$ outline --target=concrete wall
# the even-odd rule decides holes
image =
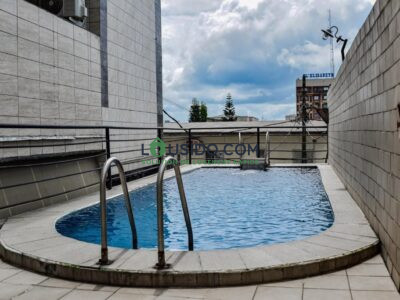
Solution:
[[[398,106],[400,98],[400,0],[378,0],[352,45],[332,87],[329,94],[330,124],[329,138],[330,162],[352,195],[368,218],[372,226],[382,241],[382,253],[398,289],[400,284],[400,138],[398,126],[399,116]]]

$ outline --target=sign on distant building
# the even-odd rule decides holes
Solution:
[[[305,74],[307,78],[312,78],[316,79],[321,78],[334,78],[334,73],[314,73],[310,74]]]

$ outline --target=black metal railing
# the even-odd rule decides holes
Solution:
[[[302,143],[303,128],[301,124],[292,126],[277,126],[273,124],[266,126],[233,126],[219,127],[207,126],[208,122],[205,127],[194,126],[186,128],[162,127],[86,126],[31,125],[15,124],[0,124],[0,172],[18,168],[49,167],[92,159],[99,161],[96,167],[85,169],[64,174],[59,174],[55,172],[49,176],[21,182],[7,184],[3,179],[0,183],[0,190],[14,189],[30,185],[49,182],[75,176],[93,173],[100,173],[102,163],[111,157],[116,156],[127,169],[127,177],[130,179],[157,172],[159,165],[145,165],[143,161],[151,159],[149,155],[151,142],[157,137],[162,138],[165,144],[178,145],[179,150],[183,144],[188,150],[186,154],[181,151],[176,152],[174,156],[185,159],[189,165],[201,161],[217,161],[222,159],[233,162],[237,161],[240,157],[224,155],[224,150],[209,151],[200,155],[195,151],[197,146],[202,143],[205,147],[231,144],[235,147],[239,144],[238,134],[240,133],[244,143],[252,145],[258,150],[247,157],[261,158],[267,155],[271,162],[294,162],[298,163],[307,162],[320,163],[327,162],[328,156],[328,126],[310,126],[305,128],[307,133],[306,142]],[[72,188],[59,193],[50,194],[16,204],[19,205],[55,197],[99,184],[99,182],[94,182],[82,187]],[[108,188],[112,188],[113,182],[118,182],[118,175],[110,169],[107,184]],[[268,131],[270,138],[268,144],[264,136]],[[12,208],[15,204],[8,204],[0,208]]]

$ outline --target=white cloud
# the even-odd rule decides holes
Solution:
[[[329,43],[321,40],[320,29],[327,26],[327,11],[331,8],[334,22],[345,36],[352,40],[371,8],[372,0],[198,0],[194,1],[182,0],[162,0],[163,9],[164,93],[166,97],[188,108],[192,98],[196,97],[210,103],[210,114],[220,114],[220,107],[212,103],[222,103],[227,92],[231,92],[237,101],[237,111],[251,110],[251,114],[260,117],[264,106],[268,104],[268,108],[276,113],[266,115],[276,118],[282,118],[285,114],[283,109],[294,106],[294,80],[304,72],[329,72]],[[168,105],[167,108],[174,111],[180,119],[186,120],[186,112]],[[254,99],[254,105],[248,107],[240,103],[247,99]],[[340,64],[340,49],[336,49],[336,63]],[[260,97],[258,91],[265,92]]]

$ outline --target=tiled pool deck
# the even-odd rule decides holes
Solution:
[[[135,287],[212,287],[256,284],[301,278],[322,274],[343,269],[360,263],[377,254],[379,250],[379,242],[361,211],[346,190],[330,166],[326,165],[319,165],[323,182],[333,208],[335,219],[333,226],[321,234],[302,240],[288,243],[250,248],[212,251],[176,252],[166,252],[167,263],[171,263],[171,269],[160,271],[154,269],[157,257],[156,250],[129,250],[110,247],[110,257],[115,263],[101,267],[97,265],[100,253],[100,246],[86,243],[62,236],[54,229],[57,219],[70,212],[98,202],[98,195],[94,194],[67,203],[63,203],[24,214],[8,219],[0,231],[0,255],[7,262],[47,275],[70,280],[84,281],[99,284]],[[129,184],[129,190],[155,182],[155,175]],[[109,196],[117,195],[121,192],[119,188],[114,188]],[[185,166],[184,171],[188,172],[198,167]],[[172,170],[165,177],[173,176]]]
[[[231,300],[400,300],[400,295],[398,294],[380,255],[349,269],[326,275],[291,281],[241,287],[221,288],[179,289],[124,288],[83,283],[51,278],[19,269],[0,261],[0,299],[53,300],[59,299],[66,300],[87,300],[92,299],[101,300],[105,299],[114,300],[147,300],[156,299],[163,300],[205,299],[214,300],[218,299]]]

